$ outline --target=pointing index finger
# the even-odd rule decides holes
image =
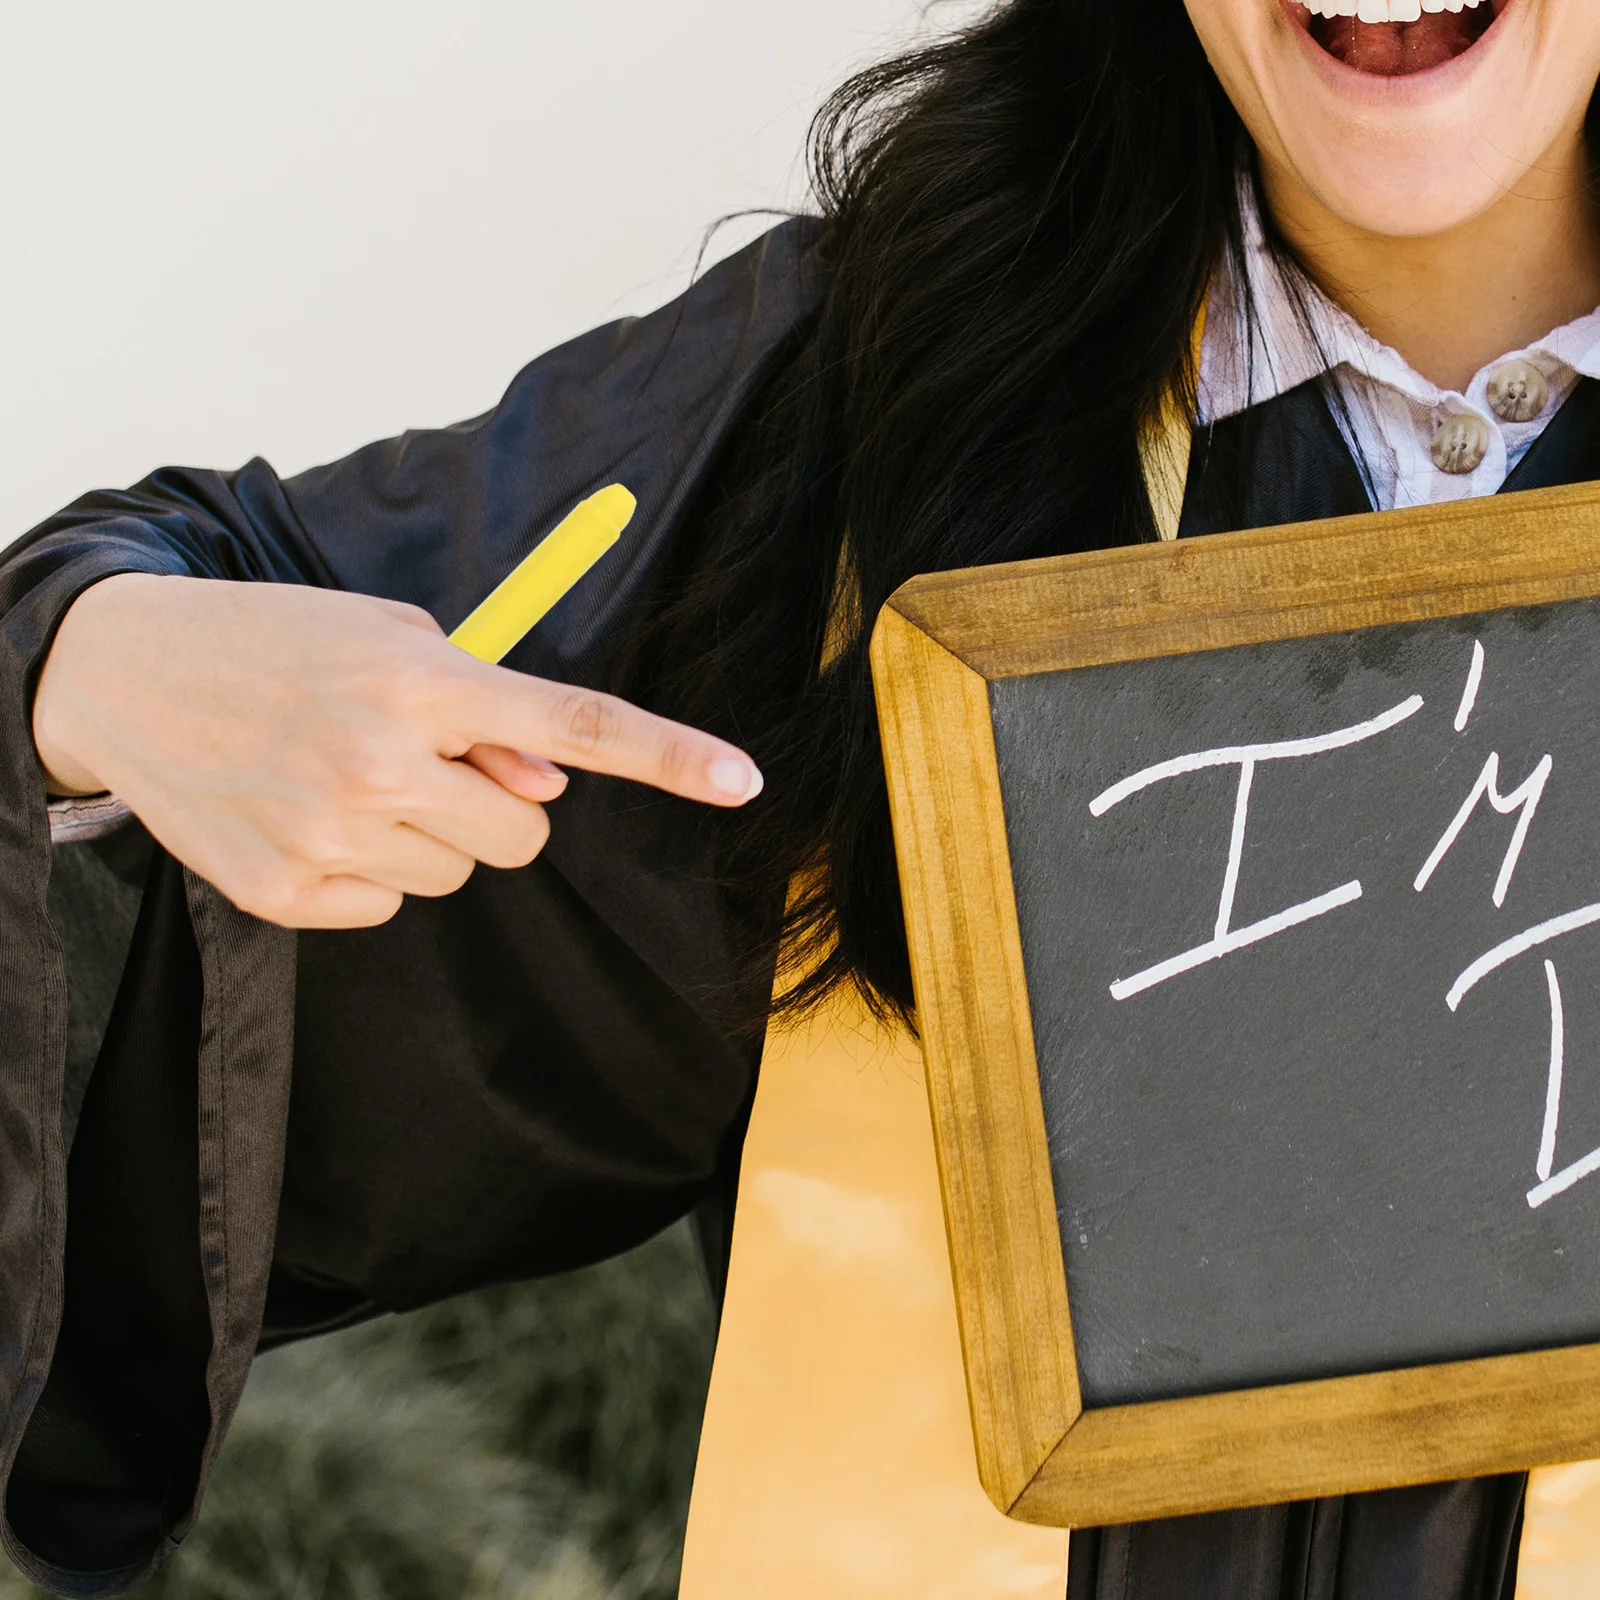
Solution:
[[[458,730],[476,742],[503,745],[564,765],[640,782],[681,797],[725,807],[738,807],[758,797],[765,783],[758,767],[743,751],[719,738],[643,710],[620,698],[595,691],[526,677],[501,668],[484,668],[471,674],[479,687],[472,695],[471,726]]]

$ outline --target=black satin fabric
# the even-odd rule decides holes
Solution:
[[[782,907],[735,919],[710,882],[697,809],[629,784],[574,774],[546,855],[522,873],[482,871],[446,901],[412,901],[382,929],[297,936],[252,920],[132,830],[107,857],[144,895],[68,1159],[82,1076],[67,1084],[68,1037],[82,1032],[82,997],[111,990],[66,975],[63,953],[104,947],[70,924],[99,915],[85,861],[57,874],[29,721],[35,678],[62,616],[85,587],[127,571],[337,587],[410,601],[452,628],[578,499],[618,479],[637,493],[639,514],[599,573],[565,600],[507,662],[539,677],[600,686],[630,617],[687,557],[681,534],[737,419],[803,328],[824,289],[812,224],[792,223],[711,272],[677,305],[590,334],[528,366],[492,413],[458,427],[403,436],[287,481],[259,460],[231,473],[166,469],[127,492],[88,495],[0,559],[0,1456],[6,1549],[29,1576],[64,1596],[115,1594],[144,1578],[183,1538],[257,1349],[494,1281],[558,1271],[619,1252],[697,1207],[725,1217],[762,1042],[731,1031],[719,1000],[739,981],[734,940],[772,939]],[[1475,1596],[1513,1540],[1515,1483],[1106,1533],[1076,1541],[1074,1596],[1136,1600],[1380,1592]],[[1200,442],[1188,531],[1231,525],[1224,489],[1260,521],[1351,509],[1349,457],[1299,441],[1329,422],[1300,392],[1269,413],[1228,488],[1226,429]],[[1284,1588],[1299,1569],[1376,1574],[1364,1589]],[[1406,1588],[1416,1571],[1453,1588]]]
[[[1074,1533],[1070,1553],[1069,1600],[1513,1600],[1525,1483],[1518,1475]],[[1368,490],[1318,382],[1313,382],[1198,433],[1180,532],[1185,537],[1370,512]],[[1505,493],[1600,478],[1600,384],[1584,379],[1503,487]]]
[[[1513,1476],[1073,1533],[1069,1553],[1069,1600],[1514,1600],[1525,1479]]]
[[[814,307],[820,288],[812,224],[791,223],[710,272],[677,305],[591,333],[529,365],[492,413],[454,428],[405,435],[286,481],[260,460],[231,473],[166,469],[129,491],[86,496],[0,559],[0,1457],[7,1550],[28,1575],[62,1595],[115,1594],[145,1576],[181,1540],[257,1349],[485,1284],[564,1270],[617,1254],[702,1206],[717,1250],[762,1044],[725,1024],[742,969],[732,940],[774,938],[781,904],[736,923],[708,878],[700,809],[636,786],[574,773],[549,849],[525,872],[480,871],[452,898],[411,901],[389,925],[369,931],[296,936],[251,920],[157,849],[120,851],[143,865],[144,901],[67,1162],[69,998],[103,986],[66,981],[62,952],[96,948],[71,921],[104,913],[79,892],[85,870],[57,875],[29,723],[34,679],[63,613],[90,583],[123,571],[332,586],[413,602],[453,628],[578,499],[616,480],[638,495],[637,517],[599,571],[556,608],[506,665],[557,681],[603,686],[628,619],[684,555],[679,535],[733,425]]]
[[[1362,471],[1351,453],[1318,379],[1197,432],[1178,536],[1191,537],[1368,513],[1374,508]],[[1502,486],[1501,495],[1600,479],[1600,382],[1584,378]]]

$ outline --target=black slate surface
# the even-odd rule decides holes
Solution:
[[[1600,603],[1577,603],[1000,682],[991,695],[1085,1404],[1099,1406],[1600,1340],[1600,1175],[1573,1177],[1600,1138],[1600,921],[1536,946],[1486,974],[1450,1009],[1446,998],[1477,957],[1549,919],[1600,903]],[[1093,815],[1090,802],[1134,772],[1195,752],[1315,738],[1388,715],[1395,725],[1337,750],[1255,763],[1230,929],[1241,929],[1356,882],[1361,897],[1118,1000],[1110,986],[1215,938],[1241,784],[1241,760],[1160,780]],[[1421,893],[1413,882],[1497,751],[1502,798],[1554,761],[1502,907],[1492,894],[1519,819],[1481,802]],[[1551,1174],[1569,1187],[1538,1195],[1550,1092],[1553,1012],[1549,961],[1561,996],[1563,1074]],[[1464,731],[1456,730],[1477,642],[1484,648],[1481,686]]]

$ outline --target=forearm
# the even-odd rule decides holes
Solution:
[[[332,576],[296,517],[279,478],[264,462],[256,461],[233,473],[165,469],[128,491],[97,491],[73,503],[14,544],[0,560],[0,625],[21,661],[31,695],[46,674],[56,640],[70,615],[81,632],[91,625],[82,611],[100,607],[101,599],[88,593],[107,580],[131,575],[237,579],[328,584]],[[92,794],[101,788],[94,775],[77,767],[61,751],[39,748],[52,794]],[[49,742],[50,726],[33,729]]]

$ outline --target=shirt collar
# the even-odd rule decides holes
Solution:
[[[1382,343],[1306,279],[1292,286],[1267,246],[1253,182],[1245,175],[1240,180],[1243,261],[1227,256],[1212,285],[1198,377],[1198,419],[1202,425],[1213,424],[1327,374],[1359,378],[1395,389],[1423,407],[1441,407],[1460,396],[1441,389],[1415,371],[1398,352]],[[1570,375],[1600,377],[1600,312],[1599,308],[1518,351],[1506,352],[1494,365],[1517,356],[1532,360],[1554,379]]]

